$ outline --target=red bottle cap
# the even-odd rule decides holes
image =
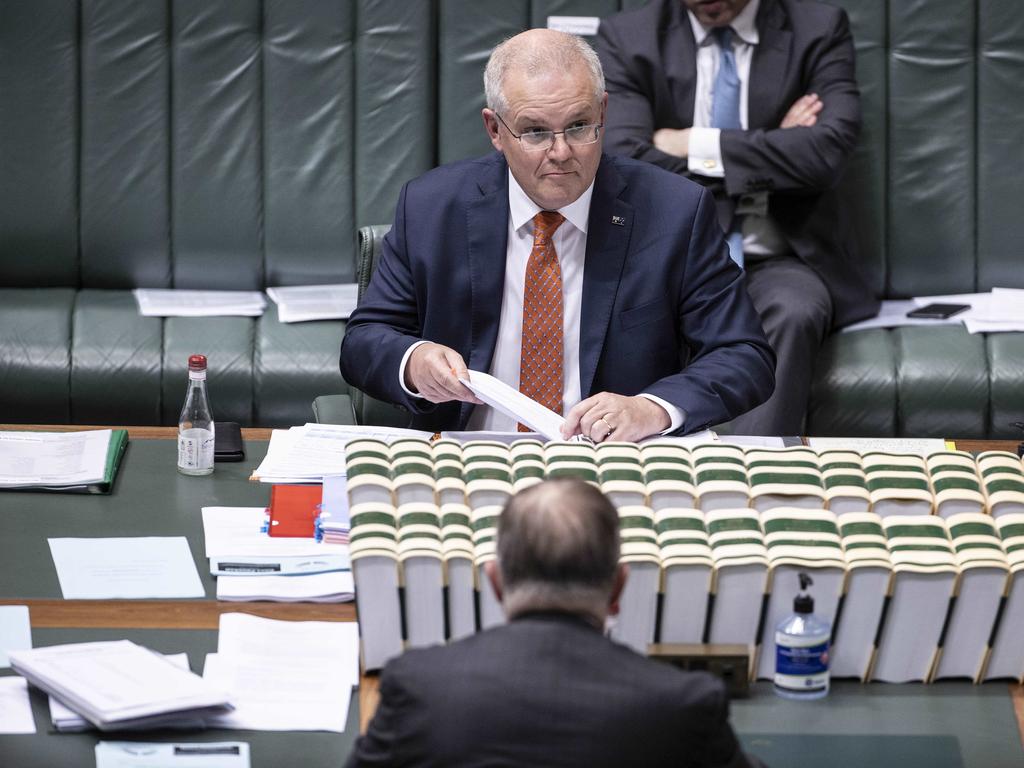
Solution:
[[[207,359],[205,355],[197,354],[195,355],[191,355],[188,360],[188,367],[190,371],[205,371],[207,368]]]

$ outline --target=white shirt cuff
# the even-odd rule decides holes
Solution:
[[[402,389],[410,396],[420,398],[420,394],[412,391],[406,387],[404,377],[405,370],[409,359],[413,351],[418,347],[429,342],[426,340],[421,340],[416,342],[407,349],[400,363],[399,372],[399,382]]]
[[[722,178],[726,174],[721,156],[720,137],[721,130],[717,128],[695,127],[690,129],[688,160],[688,170],[693,173],[707,177]]]
[[[681,409],[675,406],[661,398],[647,393],[641,393],[637,396],[643,397],[653,402],[661,407],[666,411],[670,418],[670,424],[668,428],[659,434],[663,435],[671,433],[681,428],[685,420],[685,412]]]

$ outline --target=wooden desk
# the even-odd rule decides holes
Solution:
[[[212,600],[140,600],[94,601],[60,600],[56,595],[26,599],[0,594],[0,604],[24,604],[29,605],[33,628],[61,628],[182,629],[207,630],[216,629],[222,612],[243,612],[275,619],[300,620],[355,621],[354,604],[229,603]],[[259,444],[269,440],[271,429],[243,429],[248,458],[241,464],[218,464],[218,470],[224,474],[243,475],[256,466],[266,448]],[[378,698],[378,677],[363,676],[360,692],[360,719],[363,729],[375,709]],[[130,437],[137,441],[174,440],[178,431],[173,427],[127,427]],[[958,448],[974,452],[985,450],[1016,450],[1017,440],[994,441],[956,440]],[[66,431],[109,428],[97,426],[0,425],[1,430],[23,430]],[[1021,736],[1024,744],[1024,686],[1010,685],[1010,690]],[[205,561],[196,538],[201,535],[193,525],[189,531],[178,530],[176,535],[191,534],[194,555],[201,566]],[[163,478],[178,482],[172,459],[168,458]],[[18,494],[30,503],[39,502],[52,497],[35,494]],[[183,488],[198,488],[203,479],[182,478]],[[256,484],[245,490],[248,496],[268,491]],[[127,456],[122,472],[130,472],[131,457]],[[0,527],[10,523],[0,509]],[[100,504],[114,497],[90,497]],[[115,491],[116,495],[124,478],[119,478]],[[203,583],[210,582],[206,572]],[[0,506],[6,497],[0,495]],[[198,519],[198,504],[194,511]]]

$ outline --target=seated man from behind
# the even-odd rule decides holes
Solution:
[[[580,37],[538,28],[516,36],[496,47],[486,67],[484,124],[496,153],[435,169],[405,185],[379,264],[358,309],[351,315],[342,344],[340,367],[345,380],[374,397],[407,407],[415,429],[516,431],[516,421],[478,403],[460,381],[470,369],[489,373],[567,418],[564,433],[629,441],[664,432],[692,432],[737,416],[766,399],[773,389],[774,358],[717,222],[712,195],[698,185],[645,163],[601,154],[606,95],[598,56]]]
[[[359,739],[347,766],[577,766],[581,768],[759,766],[759,762],[744,755],[728,722],[728,704],[722,683],[706,673],[687,673],[643,657],[602,635],[606,617],[615,612],[628,572],[619,562],[619,521],[616,509],[598,490],[579,480],[554,480],[534,486],[514,496],[499,517],[496,562],[488,563],[487,574],[510,622],[446,646],[408,651],[387,665],[380,680],[380,703],[365,735]]]
[[[878,308],[857,249],[848,205],[835,191],[844,165],[854,148],[862,121],[854,69],[854,45],[844,10],[808,0],[654,0],[642,8],[612,16],[602,22],[597,43],[608,83],[607,148],[612,152],[645,160],[703,184],[715,194],[720,223],[729,236],[731,255],[745,267],[747,286],[778,359],[775,391],[770,400],[732,423],[737,434],[801,435],[815,360],[828,330],[874,315]]]

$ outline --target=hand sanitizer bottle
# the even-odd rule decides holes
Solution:
[[[828,669],[831,628],[830,624],[814,615],[814,600],[806,591],[813,581],[806,573],[800,572],[799,577],[801,590],[794,600],[794,612],[777,625],[775,634],[776,650],[776,670],[774,678],[774,687],[776,694],[787,699],[802,700],[818,699],[827,695],[829,688],[829,673]]]
[[[214,471],[214,424],[206,389],[207,358],[203,355],[191,355],[188,360],[189,380],[185,402],[179,418],[178,450],[177,467],[179,472],[186,475],[207,475]]]

